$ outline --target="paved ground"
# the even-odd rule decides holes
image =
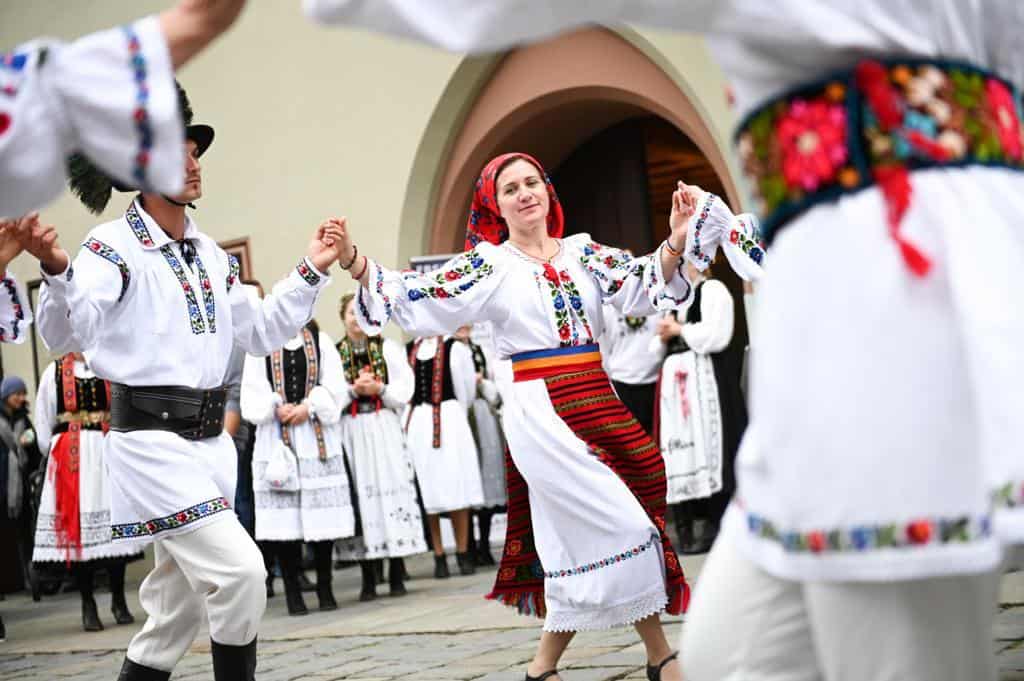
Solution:
[[[537,623],[481,598],[493,580],[493,571],[441,581],[431,579],[432,561],[426,556],[410,560],[410,595],[400,599],[383,598],[368,604],[358,603],[359,569],[337,570],[335,588],[341,608],[334,613],[314,613],[302,618],[288,618],[281,595],[271,599],[261,637],[258,681],[359,679],[365,681],[392,679],[520,681],[539,634]],[[77,594],[63,594],[35,603],[21,594],[0,603],[8,631],[8,641],[0,645],[0,681],[48,681],[70,679],[89,681],[115,681],[125,646],[138,625],[120,627],[110,624],[109,595],[99,594],[98,603],[108,629],[90,635],[81,631]],[[565,681],[643,679],[643,649],[632,629],[580,634],[568,651],[563,665]],[[999,654],[1002,681],[1024,681],[1024,576],[1018,574],[1004,580],[1002,599],[1004,604],[994,632],[994,644]],[[202,634],[171,677],[176,680],[207,681],[212,679],[206,635]],[[681,618],[665,618],[671,641],[679,640]],[[683,561],[688,575],[699,574],[700,558]],[[137,616],[142,614],[133,595],[129,602]],[[307,593],[307,603],[315,605],[315,596]]]

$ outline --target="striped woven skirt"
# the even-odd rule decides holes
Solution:
[[[502,387],[505,398],[504,417],[509,450],[506,463],[509,501],[507,539],[494,590],[489,596],[519,608],[520,612],[545,617],[544,629],[551,631],[583,631],[629,624],[664,610],[677,614],[685,610],[689,592],[681,568],[664,530],[665,490],[664,464],[656,445],[616,397],[602,368],[597,345],[589,345],[513,355],[514,382]]]

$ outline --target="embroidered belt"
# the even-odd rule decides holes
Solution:
[[[54,435],[67,432],[71,429],[71,424],[78,424],[79,430],[85,430],[102,431],[110,419],[110,411],[87,411],[81,410],[74,412],[63,412],[57,415],[56,424],[51,431]]]
[[[93,411],[80,410],[75,412],[63,412],[57,415],[56,420],[58,424],[69,424],[73,422],[84,425],[98,425],[109,420],[110,416],[109,410]]]
[[[1024,145],[1019,110],[1020,92],[1012,83],[988,71],[965,63],[910,58],[882,61],[868,60],[824,79],[797,88],[760,106],[743,120],[734,135],[742,167],[755,198],[764,237],[769,243],[781,227],[813,206],[877,184],[886,202],[888,228],[910,270],[921,277],[932,266],[928,258],[900,234],[900,223],[911,202],[910,171],[924,168],[981,165],[1021,170],[1024,166]]]
[[[539,379],[602,367],[600,350],[596,343],[583,345],[517,353],[512,356],[514,382]]]
[[[219,436],[223,430],[227,388],[223,387],[205,390],[174,386],[135,387],[111,382],[111,430],[118,432],[129,432],[141,430],[158,430],[172,432],[186,439],[197,440]]]

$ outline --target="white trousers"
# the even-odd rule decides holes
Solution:
[[[999,579],[997,573],[893,582],[796,582],[774,578],[746,559],[726,535],[718,538],[699,576],[682,636],[683,667],[688,681],[987,681],[997,679],[991,628],[996,609]]]
[[[140,587],[140,602],[148,617],[144,627],[131,641],[126,655],[135,663],[170,672],[194,641],[205,614],[208,618],[211,639],[221,644],[237,646],[249,644],[256,636],[266,603],[264,562],[258,548],[237,520],[235,513],[221,513],[219,519],[190,532],[154,540],[155,566]]]

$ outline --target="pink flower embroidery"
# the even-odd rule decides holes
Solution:
[[[792,188],[799,188],[809,191],[815,190],[824,182],[831,180],[847,159],[846,136],[846,115],[841,105],[833,104],[820,100],[811,101],[796,99],[792,103],[788,111],[779,119],[776,130],[783,154],[782,170],[785,181]]]

